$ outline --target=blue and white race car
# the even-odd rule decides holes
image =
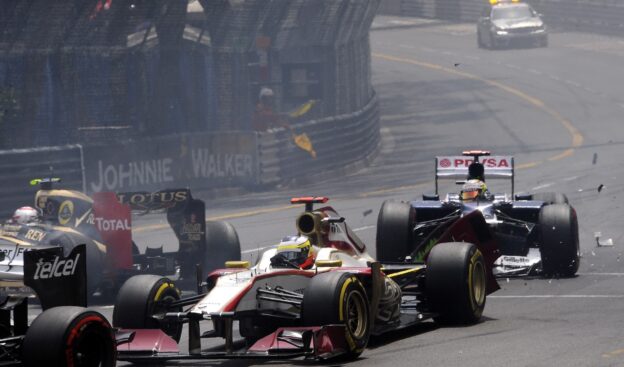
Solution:
[[[459,219],[475,211],[481,212],[491,233],[482,233],[483,236],[493,236],[497,240],[501,255],[495,262],[493,271],[496,276],[510,276],[537,275],[570,277],[575,275],[578,269],[580,256],[577,213],[564,194],[550,192],[514,196],[514,159],[510,156],[491,156],[489,151],[466,151],[460,156],[448,156],[436,157],[435,195],[423,195],[422,199],[407,202],[385,201],[378,216],[377,239],[377,258],[381,261],[402,261],[419,258],[436,239],[444,235],[445,231]],[[462,188],[459,193],[450,193],[441,201],[438,191],[439,179],[461,179]],[[490,193],[487,189],[486,179],[507,179],[511,181],[511,194]]]

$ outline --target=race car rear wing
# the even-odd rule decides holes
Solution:
[[[514,196],[514,160],[513,156],[489,156],[479,159],[479,155],[466,153],[462,156],[439,156],[435,158],[435,192],[438,196],[438,179],[469,179],[469,168],[472,163],[477,162],[482,164],[484,169],[484,179],[511,179],[511,195]]]
[[[168,223],[178,239],[180,252],[192,256],[191,249],[199,249],[203,248],[206,241],[206,230],[205,207],[204,201],[192,197],[191,193],[189,189],[167,189],[154,192],[131,192],[117,193],[117,198],[120,203],[128,205],[133,213],[141,215],[153,213],[166,213]]]

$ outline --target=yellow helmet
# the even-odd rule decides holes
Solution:
[[[463,186],[460,195],[462,201],[470,201],[475,200],[481,196],[481,195],[487,191],[487,187],[484,181],[476,179],[471,179],[466,182]]]
[[[316,255],[316,252],[309,239],[307,236],[288,236],[283,238],[277,248],[276,255],[284,258],[290,262],[295,264],[302,269],[310,269],[314,263]]]

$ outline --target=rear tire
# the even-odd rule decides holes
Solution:
[[[382,205],[378,216],[376,240],[376,258],[382,262],[401,262],[412,251],[413,229],[415,221],[415,212],[409,203],[390,201],[385,201]]]
[[[532,195],[532,199],[538,201],[542,201],[549,205],[554,204],[568,204],[569,202],[567,197],[565,194],[552,192],[544,192],[542,193],[536,193]]]
[[[211,221],[206,223],[206,246],[202,255],[203,280],[205,280],[208,274],[214,270],[225,268],[225,261],[237,261],[241,259],[241,252],[239,238],[235,229],[230,223],[219,221]]]
[[[157,314],[161,314],[167,312],[182,312],[182,307],[172,308],[168,307],[167,304],[180,299],[180,295],[179,291],[169,279],[155,275],[137,275],[128,279],[119,290],[113,313],[113,326],[124,329],[161,329],[177,342],[180,340],[182,329],[182,324],[178,322],[165,322],[156,320],[152,316]]]
[[[578,222],[576,211],[570,206],[566,204],[554,204],[545,206],[541,209],[539,218],[540,244],[540,250],[542,261],[542,267],[544,275],[549,276],[556,276],[571,277],[575,275],[578,270],[580,261],[580,253],[578,229]]]
[[[366,347],[370,338],[371,328],[369,313],[369,303],[366,292],[361,282],[352,274],[341,272],[329,272],[316,275],[310,281],[304,292],[302,308],[302,319],[305,326],[320,326],[332,324],[345,324],[345,336],[348,348],[345,359],[356,359]]]
[[[116,344],[112,329],[106,318],[99,313],[82,307],[63,306],[52,308],[43,312],[33,321],[24,338],[22,347],[23,363],[25,367],[38,367],[42,366],[57,367],[71,366],[80,367],[90,367],[95,366],[112,367],[116,365]]]
[[[433,312],[439,313],[434,319],[437,323],[450,324],[475,324],[480,320],[486,301],[487,275],[484,257],[475,245],[468,243],[442,243],[433,247],[427,259],[426,278],[426,293]]]

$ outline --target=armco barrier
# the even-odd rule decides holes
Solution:
[[[84,190],[83,181],[82,147],[78,145],[71,145],[67,146],[9,150],[0,151],[0,212],[1,220],[8,217],[16,208],[27,205],[34,206],[34,195],[38,187],[28,186],[31,179],[45,177],[61,177],[63,181],[63,187],[79,190]]]
[[[334,171],[356,162],[368,160],[377,150],[380,139],[378,103],[375,95],[366,106],[358,112],[314,121],[310,121],[294,126],[296,134],[306,133],[310,139],[317,155],[315,159],[308,153],[295,146],[290,132],[285,130],[269,133],[261,133],[258,138],[259,168],[258,183],[263,185],[279,183],[302,177],[308,178],[330,171]]]
[[[181,187],[195,189],[207,189],[249,186],[255,185],[257,173],[256,132],[222,132],[220,133],[207,133],[185,134],[142,139],[124,144],[85,147],[84,152],[86,189],[88,193],[102,191],[156,191],[165,188]]]
[[[527,0],[536,10],[544,15],[547,25],[570,30],[601,33],[621,36],[624,35],[624,2],[615,0]],[[382,0],[381,14],[424,17],[458,21],[475,22],[483,8],[488,3],[484,0]]]

